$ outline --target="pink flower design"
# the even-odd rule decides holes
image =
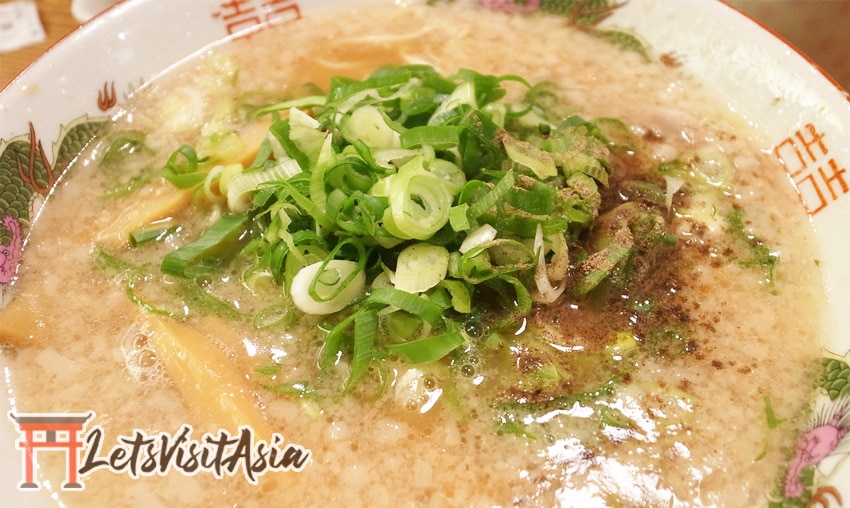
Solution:
[[[23,244],[23,237],[20,226],[17,220],[11,216],[4,216],[0,224],[12,234],[12,238],[8,246],[0,244],[0,284],[5,284],[9,283],[14,279],[21,256]]]
[[[479,0],[481,5],[491,9],[509,12],[532,12],[540,9],[540,0]]]
[[[818,465],[822,461],[835,452],[844,438],[850,434],[850,396],[845,395],[837,399],[818,414],[812,427],[799,438],[794,456],[790,462],[786,474],[784,488],[784,495],[788,498],[798,498],[805,493],[806,487],[800,480],[800,475],[805,468]]]

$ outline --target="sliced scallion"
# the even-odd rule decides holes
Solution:
[[[244,234],[250,221],[250,217],[246,215],[224,215],[197,239],[191,243],[167,254],[162,261],[161,269],[163,273],[185,278],[190,278],[206,271],[203,263],[232,254],[236,251],[239,238]]]
[[[397,354],[411,363],[416,364],[438,361],[459,347],[464,343],[464,337],[460,332],[454,331],[446,333],[412,341],[388,345],[384,347],[388,352]]]
[[[320,362],[323,369],[344,359],[350,363],[349,390],[386,352],[415,363],[440,360],[464,343],[456,318],[469,314],[492,316],[486,326],[494,330],[531,309],[532,298],[545,304],[556,300],[567,285],[587,293],[613,272],[586,265],[570,265],[570,246],[590,229],[601,207],[600,185],[607,185],[611,153],[628,134],[626,126],[608,118],[604,129],[570,112],[572,108],[558,99],[555,86],[530,84],[520,76],[492,76],[465,69],[446,77],[427,65],[384,66],[362,81],[342,76],[332,77],[327,95],[291,99],[257,109],[257,115],[272,114],[272,123],[250,166],[223,163],[210,169],[193,147],[183,146],[173,153],[162,174],[183,189],[203,182],[205,193],[201,196],[228,212],[197,240],[165,256],[161,270],[184,278],[200,273],[241,248],[240,236],[252,226],[251,247],[241,252],[252,265],[244,272],[251,282],[270,280],[282,285],[298,312],[326,316],[327,332]],[[613,263],[628,255],[609,245],[589,253],[589,258]],[[505,81],[526,89],[524,98],[508,99]],[[711,165],[703,171],[712,182],[724,172]],[[576,282],[568,280],[573,268],[584,271]],[[701,169],[694,160],[674,170]],[[278,322],[274,313],[259,320],[263,324]],[[482,294],[493,295],[492,301],[483,301]]]
[[[179,230],[179,226],[175,225],[167,226],[160,226],[156,225],[134,230],[130,232],[130,244],[135,248],[152,241],[159,241],[171,234]]]
[[[365,305],[379,304],[383,306],[395,307],[421,318],[431,325],[436,325],[440,323],[444,308],[422,297],[403,291],[391,288],[377,288],[372,291],[364,301]]]

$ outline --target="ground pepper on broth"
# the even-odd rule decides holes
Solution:
[[[457,4],[434,9],[417,5],[350,17],[338,27],[308,19],[217,47],[140,90],[100,141],[58,189],[32,233],[7,317],[27,301],[37,302],[38,345],[4,336],[17,405],[28,412],[95,411],[108,439],[142,430],[173,432],[188,422],[199,432],[251,423],[258,435],[274,431],[312,451],[304,472],[269,474],[253,487],[242,478],[170,475],[135,479],[100,471],[86,478],[86,491],[59,493],[66,504],[164,503],[219,504],[224,500],[252,505],[283,497],[304,504],[432,505],[653,506],[671,504],[741,506],[764,504],[777,485],[805,409],[818,350],[815,336],[822,297],[807,219],[786,182],[764,175],[782,170],[760,150],[758,134],[681,71],[651,63],[551,18],[508,15]],[[203,157],[212,138],[247,167],[272,121],[248,108],[319,93],[339,74],[362,80],[381,66],[425,62],[446,77],[464,68],[492,76],[517,75],[531,83],[556,82],[557,107],[586,119],[618,119],[628,127],[631,149],[610,145],[608,185],[599,185],[598,218],[569,245],[572,281],[601,268],[619,267],[582,295],[564,294],[553,305],[537,305],[511,328],[488,328],[488,313],[460,321],[465,341],[440,360],[414,365],[394,355],[372,364],[347,391],[352,353],[344,348],[331,368],[319,369],[323,318],[296,315],[276,284],[244,285],[239,255],[219,271],[185,279],[158,273],[161,258],[198,238],[220,212],[194,190],[176,191],[158,175],[176,148],[185,143]],[[190,345],[200,389],[176,379],[168,358]],[[627,266],[592,254],[626,244],[639,255]],[[509,82],[508,100],[521,101],[524,86]],[[64,464],[44,458],[46,474],[61,470]],[[624,223],[645,234],[624,236]],[[149,228],[141,212],[161,221]],[[57,251],[68,270],[57,270]],[[222,411],[222,393],[233,403]],[[200,346],[185,337],[207,338]],[[285,50],[297,39],[299,52]]]

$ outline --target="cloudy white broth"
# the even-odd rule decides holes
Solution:
[[[140,475],[99,466],[83,477],[84,491],[59,491],[65,465],[62,454],[40,453],[41,477],[51,479],[60,503],[70,506],[177,505],[411,506],[758,506],[778,492],[812,393],[823,297],[809,220],[760,134],[673,62],[623,49],[594,32],[568,26],[564,17],[499,12],[461,3],[391,7],[302,20],[214,46],[138,90],[60,183],[30,235],[11,301],[0,314],[14,406],[19,413],[95,413],[88,425],[102,428],[101,459],[125,436],[176,434],[190,424],[193,439],[250,426],[254,440],[274,441],[302,471],[258,471],[254,485],[240,467],[220,478],[208,471]],[[237,193],[236,184],[264,171],[278,175]],[[448,188],[448,207],[432,204],[431,185]],[[321,283],[343,289],[319,296]],[[408,192],[399,215],[398,193]]]

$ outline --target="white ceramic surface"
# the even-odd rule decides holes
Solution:
[[[824,348],[846,361],[850,343],[850,265],[846,260],[850,253],[850,174],[844,170],[850,166],[850,99],[812,63],[737,11],[716,0],[631,0],[604,23],[632,29],[648,41],[655,55],[672,54],[686,69],[713,86],[728,100],[729,106],[766,131],[778,158],[786,165],[789,181],[797,184],[803,205],[809,209],[821,245],[824,274],[829,299],[828,318],[822,333]],[[91,118],[108,117],[134,88],[203,46],[240,30],[255,30],[267,18],[309,16],[329,6],[350,6],[360,2],[339,0],[317,1],[247,0],[241,9],[254,8],[249,14],[235,15],[222,0],[126,0],[100,14],[57,45],[0,92],[0,150],[10,140],[34,132],[51,158],[50,145],[61,134],[62,126],[87,114]],[[0,488],[5,506],[35,506],[42,501],[51,504],[43,493],[17,492],[15,488],[21,477],[21,453],[13,447],[18,434],[6,415],[16,405],[3,396],[0,407]],[[817,467],[821,479],[850,503],[850,446],[845,445]],[[365,3],[387,3],[393,0],[361,0]],[[260,5],[273,5],[278,12]]]

